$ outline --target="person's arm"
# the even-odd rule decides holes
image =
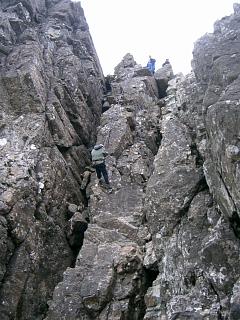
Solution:
[[[108,154],[108,153],[104,148],[102,152],[104,156],[105,158]]]

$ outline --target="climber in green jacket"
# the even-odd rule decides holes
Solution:
[[[105,150],[103,145],[101,144],[97,144],[99,145],[95,145],[91,152],[92,160],[93,167],[96,169],[96,173],[100,183],[101,185],[101,177],[103,176],[104,179],[106,184],[107,188],[110,188],[110,185],[107,171],[105,163],[105,159],[108,154],[109,153]]]

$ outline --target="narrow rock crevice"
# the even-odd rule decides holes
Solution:
[[[191,153],[194,157],[195,155],[195,163],[197,168],[202,168],[204,161],[204,160],[202,156],[199,151],[195,142],[194,142],[190,145]]]
[[[111,107],[103,113],[98,131],[97,143],[102,143],[109,153],[106,162],[112,188],[109,192],[100,186],[94,173],[91,177],[88,186],[84,184],[87,197],[90,223],[84,233],[81,243],[76,252],[81,248],[71,274],[75,274],[75,270],[81,269],[85,279],[95,279],[98,273],[97,269],[102,269],[101,278],[93,284],[92,300],[87,299],[87,291],[78,296],[80,305],[84,300],[88,301],[87,315],[91,313],[93,318],[100,317],[104,319],[112,317],[116,314],[123,315],[128,319],[134,319],[139,320],[144,318],[146,307],[144,301],[145,294],[156,276],[155,272],[147,272],[142,265],[145,240],[140,238],[140,231],[141,227],[145,239],[150,238],[145,231],[146,227],[142,226],[144,201],[147,182],[152,172],[152,165],[154,158],[151,149],[158,149],[159,133],[157,129],[160,112],[156,97],[152,96],[154,87],[156,92],[156,84],[153,78],[139,77],[123,78],[121,82],[112,82],[112,88],[121,85],[123,104],[113,103]],[[53,299],[47,318],[51,319],[53,314],[59,314],[60,311],[55,308]],[[112,291],[112,297],[108,301],[103,288],[99,292],[98,286],[107,286],[107,291]],[[63,282],[56,287],[56,291],[66,286],[65,276]],[[95,309],[94,302],[104,305],[104,309]],[[71,317],[71,312],[65,308],[63,315]],[[111,279],[113,269],[116,277],[114,284]],[[141,93],[142,88],[147,83],[147,92]],[[77,277],[77,286],[85,285]],[[69,237],[74,243],[74,230]],[[157,116],[151,119],[149,110]],[[103,264],[96,264],[99,259],[104,259]],[[144,143],[148,134],[150,139],[148,143]],[[112,93],[112,98],[107,98],[117,101]],[[73,214],[72,220],[77,213]],[[145,117],[147,112],[147,121]]]
[[[165,80],[159,80],[158,83],[158,91],[159,99],[165,98],[167,96],[167,92],[168,84]]]
[[[208,190],[209,188],[206,182],[206,179],[204,175],[202,175],[201,179],[199,181],[196,185],[194,189],[191,193],[191,197],[189,199],[185,204],[185,205],[179,212],[179,214],[181,218],[183,217],[188,214],[189,209],[193,200],[201,191]],[[176,226],[181,222],[181,219],[180,219]]]
[[[159,272],[157,268],[157,267],[155,268],[144,268],[145,285],[146,290],[145,290],[146,292],[148,288],[152,286],[154,280],[156,280],[159,274]]]
[[[76,263],[77,257],[82,246],[84,241],[84,234],[88,227],[89,220],[88,217],[83,213],[86,213],[86,209],[88,204],[88,200],[86,196],[84,205],[80,207],[73,204],[69,204],[68,206],[67,215],[69,220],[68,221],[66,228],[66,238],[70,247],[72,251],[73,255],[72,261],[70,267],[74,268]]]
[[[210,287],[213,291],[217,298],[217,301],[219,305],[219,307],[217,311],[217,318],[218,316],[217,320],[224,320],[225,318],[222,313],[222,309],[221,300],[219,295],[212,282],[208,279],[208,282]]]
[[[225,190],[231,203],[231,206],[235,209],[234,212],[236,211],[237,213],[237,208],[235,202],[234,204],[234,200],[230,191],[225,180],[222,175],[222,174],[218,169],[217,173],[219,177],[219,179],[221,182],[221,183]]]
[[[235,235],[239,240],[240,238],[240,218],[237,212],[235,211],[233,211],[232,216],[229,218],[230,226],[232,229]]]

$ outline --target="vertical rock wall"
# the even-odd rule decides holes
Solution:
[[[90,163],[88,147],[96,140],[96,129],[101,111],[101,103],[104,79],[81,6],[68,0],[21,0],[2,0],[0,4],[0,175],[0,316],[1,320],[14,319],[42,319],[54,287],[60,280],[65,269],[72,264],[75,258],[66,236],[68,215],[67,206],[68,202],[74,202],[83,210],[86,203],[85,196],[80,190],[84,168]]]
[[[239,27],[239,5],[235,4],[234,8],[235,14],[225,18],[215,23],[213,34],[202,38],[197,42],[193,53],[194,57],[193,66],[200,85],[204,91],[204,98],[203,105],[204,117],[208,139],[208,152],[206,153],[205,172],[211,191],[217,200],[221,210],[227,218],[231,218],[235,211],[239,213],[240,207],[239,198],[240,192],[238,180],[239,174],[240,145],[239,144],[239,120],[240,115],[239,110],[240,59],[239,36],[240,38]],[[202,70],[205,70],[204,75]]]
[[[113,97],[108,97],[112,107],[104,113],[98,132],[98,142],[106,145],[110,152],[108,163],[113,189],[110,194],[99,187],[93,178],[88,188],[90,223],[74,269],[67,269],[63,280],[55,289],[47,319],[138,319],[153,320],[193,319],[200,320],[239,319],[239,234],[240,223],[238,203],[239,161],[238,143],[239,129],[239,81],[238,58],[240,50],[239,43],[239,6],[235,6],[235,14],[216,23],[214,33],[203,37],[195,45],[193,65],[193,72],[187,76],[164,77],[165,70],[158,70],[153,78],[147,74],[147,70],[139,68],[129,54],[116,68],[112,87]]]
[[[103,114],[98,131],[98,143],[104,143],[110,155],[106,160],[112,187],[111,191],[101,188],[94,174],[86,191],[89,198],[88,205],[90,223],[85,234],[83,246],[78,256],[75,268],[68,268],[64,274],[64,279],[55,289],[47,320],[60,319],[143,319],[145,311],[144,296],[151,280],[147,277],[144,262],[144,248],[150,237],[147,227],[144,223],[145,219],[144,204],[146,183],[152,172],[154,155],[160,142],[160,135],[158,125],[160,114],[160,108],[157,102],[158,90],[156,82],[149,72],[137,66],[132,56],[128,54],[118,66],[112,84],[112,95],[108,95],[108,100],[112,102],[111,108]]]
[[[240,319],[239,292],[239,229],[240,225],[239,212],[239,114],[239,56],[240,52],[239,39],[239,5],[235,5],[235,14],[216,22],[214,33],[206,35],[197,42],[193,54],[193,73],[182,80],[177,77],[169,84],[166,105],[162,108],[161,131],[163,139],[154,163],[155,169],[148,183],[146,201],[147,219],[153,238],[153,247],[158,260],[159,275],[146,295],[147,311],[144,319]]]
[[[234,5],[234,14],[217,22],[213,34],[208,34],[196,42],[193,54],[193,72],[185,77],[181,75],[173,76],[171,65],[165,66],[152,75],[136,63],[130,54],[126,55],[111,78],[112,91],[106,97],[109,108],[103,115],[99,124],[104,79],[101,70],[81,7],[69,1],[11,1],[3,0],[0,5],[1,10],[0,55],[1,67],[0,90],[1,121],[0,126],[1,169],[0,222],[0,275],[1,319],[92,320],[158,320],[240,320],[239,249],[240,228],[239,205],[239,73],[239,37],[240,5]],[[90,168],[82,173],[90,163],[88,148],[96,141],[104,144],[109,153],[107,164],[112,187],[111,192],[100,186],[95,175]],[[81,213],[89,220],[82,247],[75,262],[75,255],[82,243],[86,223]],[[66,222],[75,211],[80,211],[73,216],[70,232]],[[69,202],[76,205],[66,210]]]

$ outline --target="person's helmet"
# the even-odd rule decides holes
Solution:
[[[103,144],[98,144],[94,146],[94,149],[97,150],[101,149],[103,146]]]

